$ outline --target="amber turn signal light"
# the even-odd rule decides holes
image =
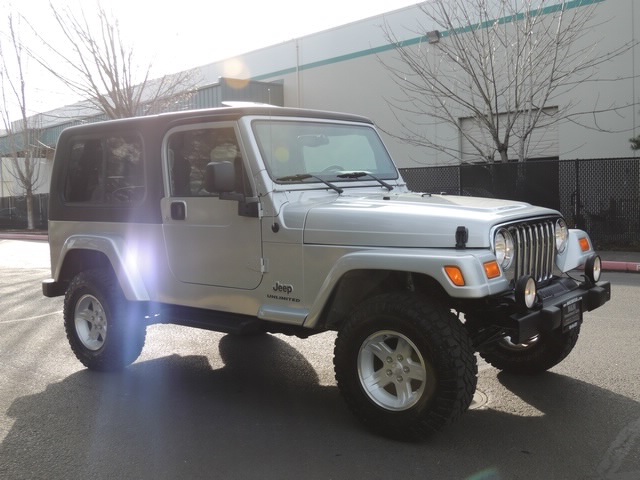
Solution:
[[[484,267],[485,273],[488,279],[498,278],[501,274],[500,268],[497,262],[495,261],[489,261],[491,262],[484,263]]]
[[[463,287],[465,283],[464,277],[459,267],[453,266],[445,266],[445,271],[448,277],[452,283],[456,286]]]
[[[589,251],[591,248],[590,243],[588,238],[584,237],[580,239],[579,243],[582,251],[585,252]]]

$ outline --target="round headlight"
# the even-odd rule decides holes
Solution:
[[[565,250],[567,244],[568,238],[568,228],[566,222],[562,219],[557,219],[555,226],[555,233],[556,247],[558,252],[561,253]]]
[[[503,270],[507,270],[512,264],[514,256],[514,241],[512,236],[507,229],[502,228],[496,232],[494,240],[494,251],[497,261]]]

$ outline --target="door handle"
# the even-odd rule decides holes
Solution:
[[[170,208],[171,218],[174,220],[186,220],[186,203],[181,201],[171,202]]]

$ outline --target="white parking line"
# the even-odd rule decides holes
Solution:
[[[63,312],[62,310],[54,312],[53,312],[36,316],[19,319],[12,320],[0,321],[0,324],[16,323],[21,322],[25,322],[30,321],[49,316],[59,314]]]

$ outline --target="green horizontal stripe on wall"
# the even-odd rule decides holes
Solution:
[[[406,47],[422,43],[428,40],[423,35],[394,44],[389,44],[334,57],[293,67],[251,77],[251,79],[259,81],[325,66],[381,53],[401,47]],[[564,3],[560,3],[533,10],[529,13],[533,16],[538,16],[556,13],[563,9],[568,10],[592,5],[604,2],[606,0],[574,0]],[[506,24],[521,20],[525,18],[525,14],[519,14],[503,17],[498,19],[443,32],[440,32],[441,37],[447,37],[453,34],[464,33],[483,28],[488,28],[496,24]]]

